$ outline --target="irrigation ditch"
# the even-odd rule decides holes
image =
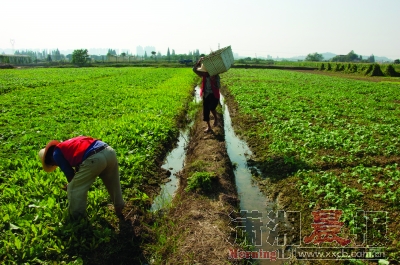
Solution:
[[[234,131],[229,110],[229,105],[222,96],[217,112],[221,125],[213,128],[212,133],[205,133],[201,108],[201,104],[195,104],[194,116],[185,128],[181,130],[176,146],[168,153],[160,171],[164,177],[159,178],[163,183],[151,203],[142,204],[143,200],[130,201],[124,211],[124,218],[113,225],[116,233],[112,241],[102,245],[84,260],[84,264],[240,264],[283,264],[282,255],[287,258],[285,250],[267,242],[267,235],[279,236],[273,231],[276,224],[269,222],[274,219],[269,213],[276,213],[277,203],[269,199],[259,188],[253,177],[255,167],[248,164],[252,153],[246,143],[237,137]],[[192,182],[196,177],[205,177],[204,183]],[[200,99],[195,93],[193,101],[199,103]],[[253,259],[250,257],[255,254],[261,257]]]
[[[170,264],[224,264],[228,261],[234,264],[282,264],[278,256],[284,255],[284,250],[266,242],[267,235],[271,233],[275,224],[269,229],[267,225],[271,221],[269,213],[274,213],[277,208],[276,202],[269,199],[266,195],[262,193],[252,176],[252,172],[257,169],[248,165],[247,161],[251,156],[251,152],[247,144],[236,135],[233,128],[228,106],[221,94],[221,105],[218,112],[222,121],[222,126],[213,129],[213,133],[204,133],[204,123],[202,119],[202,113],[199,109],[193,122],[186,129],[181,130],[177,145],[167,156],[165,162],[162,167],[170,172],[169,182],[162,185],[160,193],[154,200],[150,210],[158,217],[167,220],[161,225],[166,232],[165,237],[174,243],[173,251],[160,251],[149,260],[156,264],[166,262]],[[212,185],[207,188],[201,188],[193,190],[188,190],[190,179],[198,172],[210,174]],[[194,102],[200,102],[196,86]],[[256,252],[260,257],[252,259],[248,256]],[[247,258],[241,258],[247,254]]]
[[[154,213],[158,221],[161,237],[166,238],[165,247],[162,247],[158,241],[157,250],[150,254],[150,262],[156,264],[227,264],[228,250],[236,244],[236,238],[231,236],[232,232],[230,213],[238,211],[238,198],[234,179],[233,168],[226,151],[223,127],[215,127],[212,133],[204,133],[204,123],[202,119],[202,113],[198,107],[193,125],[190,129],[183,167],[177,175],[180,184],[176,186],[171,203],[166,203],[168,209],[159,210]],[[209,181],[204,185],[193,185],[190,178],[199,173]],[[168,154],[167,161],[172,156]],[[220,120],[222,116],[219,112]]]

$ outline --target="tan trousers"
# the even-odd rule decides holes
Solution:
[[[76,217],[80,215],[86,216],[87,198],[88,191],[98,175],[101,178],[108,192],[115,207],[120,207],[124,205],[120,183],[118,163],[115,151],[109,146],[103,150],[89,157],[81,164],[79,170],[75,175],[72,181],[68,185],[67,189],[69,205],[69,212],[72,216]]]

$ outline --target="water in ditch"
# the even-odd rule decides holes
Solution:
[[[161,167],[170,171],[169,181],[163,185],[162,185],[160,194],[155,198],[151,207],[150,211],[157,211],[170,204],[174,195],[174,194],[177,189],[179,184],[179,180],[176,174],[184,168],[185,154],[185,150],[189,133],[189,129],[180,131],[178,140],[177,147],[172,150],[168,155],[165,162]]]
[[[276,211],[276,202],[268,199],[260,190],[257,184],[253,179],[251,170],[248,166],[247,162],[252,153],[245,141],[242,141],[234,132],[228,107],[224,102],[224,99],[221,95],[221,103],[223,110],[225,139],[228,155],[231,161],[236,166],[234,171],[237,190],[240,201],[241,219],[242,223],[236,223],[245,228],[247,234],[246,238],[249,242],[253,242],[254,250],[266,257],[262,259],[254,259],[254,264],[282,264],[278,259],[278,249],[266,241],[271,231],[267,226],[272,227],[270,221],[268,214]]]
[[[261,251],[261,253],[272,253],[278,249],[265,241],[270,232],[267,228],[267,225],[270,220],[266,215],[270,212],[276,210],[276,203],[270,200],[262,193],[257,185],[253,180],[251,171],[247,164],[247,160],[252,153],[246,143],[238,138],[234,132],[232,125],[228,107],[224,102],[223,96],[221,94],[221,104],[223,109],[224,127],[226,145],[228,154],[231,161],[235,166],[235,179],[240,201],[241,216],[246,220],[246,231],[249,236],[253,234],[257,237],[255,251]],[[179,184],[179,179],[176,174],[183,169],[185,160],[185,148],[188,142],[190,126],[181,132],[178,141],[177,147],[169,153],[162,167],[171,172],[170,181],[162,186],[160,194],[156,197],[150,211],[156,211],[161,209],[170,203]],[[281,264],[278,260],[274,261],[269,254],[270,259],[256,259],[254,264]],[[255,215],[260,216],[259,221],[246,218],[244,211],[247,211],[247,215],[254,217]],[[198,102],[201,100],[199,96],[199,89],[197,86],[194,101]]]
[[[161,186],[161,192],[154,200],[150,210],[154,212],[166,207],[170,204],[179,184],[179,179],[177,175],[183,168],[185,160],[186,152],[185,150],[189,140],[189,133],[193,123],[192,121],[186,128],[181,130],[179,135],[177,145],[167,156],[165,162],[162,166],[163,169],[170,170],[171,174],[168,182]],[[193,101],[196,103],[200,102],[199,87],[196,87]]]

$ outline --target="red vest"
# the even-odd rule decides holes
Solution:
[[[69,163],[73,168],[81,163],[82,163],[83,157],[86,151],[93,142],[97,141],[97,140],[91,137],[84,136],[80,136],[78,137],[72,138],[63,142],[62,142],[56,146],[56,147],[60,149],[64,157]]]
[[[200,90],[200,97],[202,97],[203,92],[205,88],[206,78],[210,78],[211,88],[215,97],[215,98],[219,99],[220,98],[220,94],[219,90],[217,86],[217,82],[215,78],[213,77],[209,77],[203,76],[202,79],[202,86]]]

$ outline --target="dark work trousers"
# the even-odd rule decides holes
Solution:
[[[203,98],[203,121],[209,121],[210,119],[210,111],[211,111],[215,110],[219,103],[219,99],[216,98],[213,93],[211,93],[205,98]]]

